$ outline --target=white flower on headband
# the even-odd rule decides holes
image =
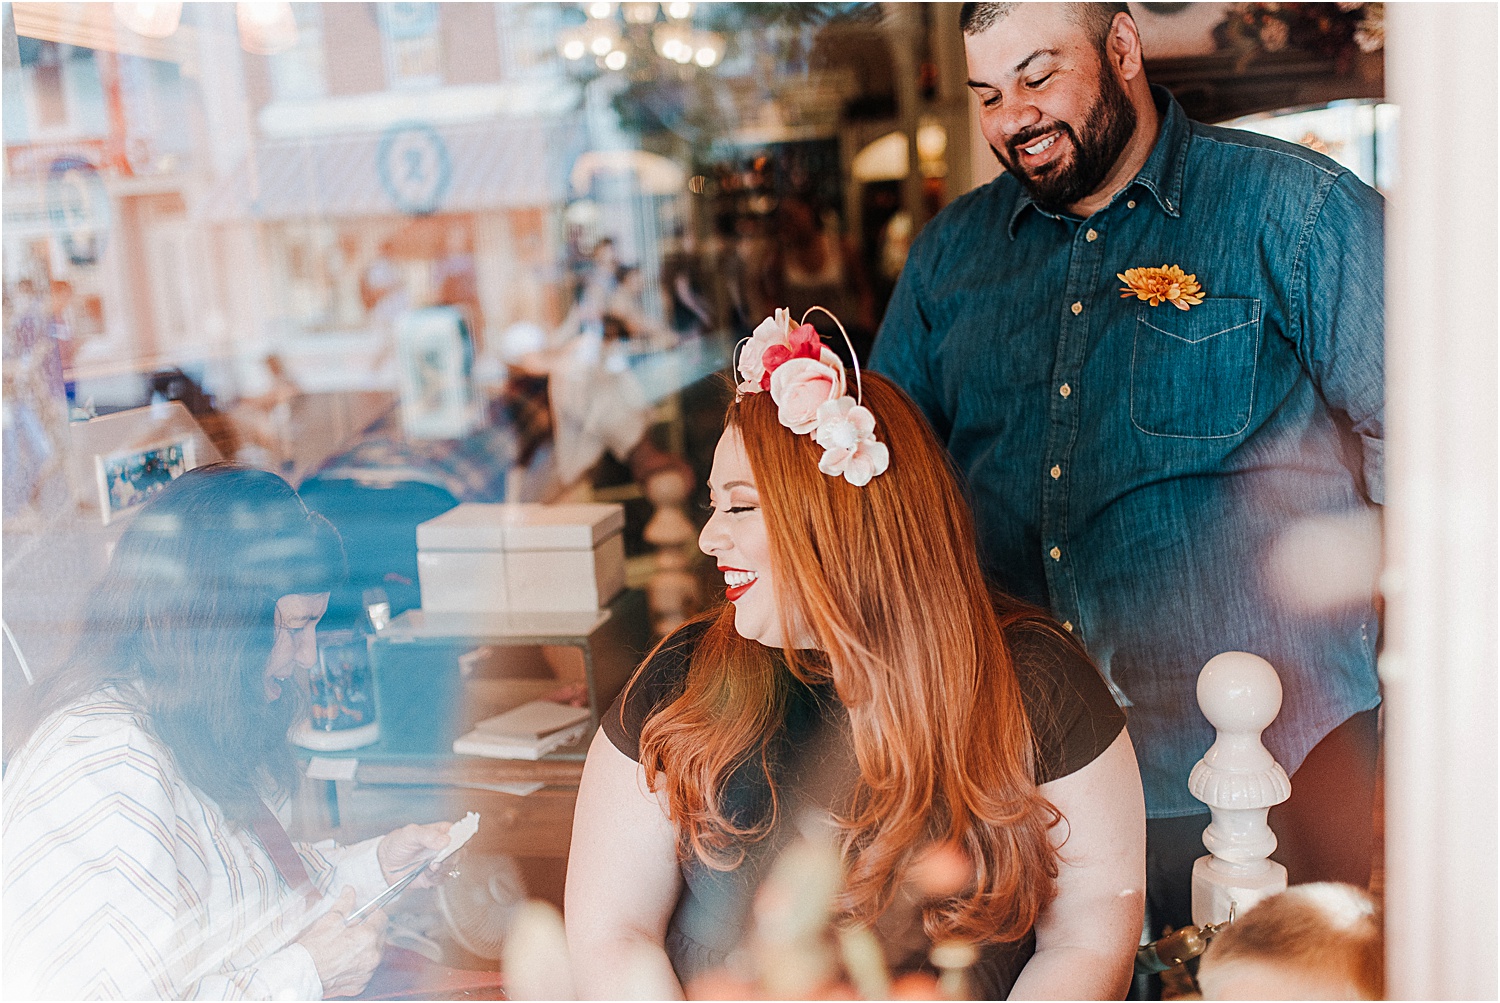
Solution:
[[[818,408],[815,441],[826,450],[819,464],[820,471],[831,476],[843,476],[852,486],[861,487],[883,472],[889,467],[889,451],[886,445],[874,440],[875,419],[868,409],[855,403],[853,398],[845,396],[826,402]]]
[[[777,309],[773,317],[765,319],[742,344],[736,367],[743,381],[736,386],[739,395],[769,391],[778,409],[778,421],[797,434],[810,434],[825,451],[818,468],[829,476],[843,476],[850,484],[860,488],[889,467],[889,449],[874,438],[875,420],[871,412],[848,394],[844,364],[823,342],[804,314],[803,322],[795,327],[787,309]],[[838,318],[822,307],[810,307],[828,314],[849,341]],[[859,369],[856,358],[855,377],[859,381]]]
[[[770,394],[779,407],[778,416],[780,423],[798,434],[811,434],[817,430],[820,406],[845,396],[846,383],[843,363],[828,347],[821,347],[820,357],[816,359],[801,357],[788,359],[776,368],[770,377]]]

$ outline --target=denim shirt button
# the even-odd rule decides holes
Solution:
[[[1053,546],[1049,552],[1050,557],[1055,561],[1060,560],[1061,554],[1060,548]]]
[[[1069,621],[1064,621],[1063,626],[1067,631],[1072,632],[1074,628],[1072,623],[1069,619]]]
[[[1060,478],[1061,472],[1060,465],[1053,465],[1049,471],[1051,478],[1055,480]]]
[[[1127,203],[1127,208],[1131,209],[1135,208],[1137,204],[1135,200],[1129,200]]]
[[[1093,242],[1098,238],[1098,234],[1096,230],[1091,228],[1086,231],[1086,240],[1089,242]]]
[[[1062,397],[1066,398],[1070,396],[1072,391],[1070,385],[1064,382],[1059,389],[1059,393]]]
[[[1074,302],[1070,308],[1072,313],[1076,316],[1080,314],[1083,310],[1083,304],[1080,302]]]

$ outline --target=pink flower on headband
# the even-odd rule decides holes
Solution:
[[[766,318],[755,329],[749,341],[740,354],[738,367],[742,380],[737,389],[742,393],[750,393],[767,389],[766,353],[773,347],[785,347],[794,327],[789,310],[782,308],[776,310],[773,317]]]
[[[772,374],[784,363],[794,359],[817,360],[830,351],[823,347],[815,328],[811,325],[804,323],[788,334],[786,344],[773,343],[765,351],[762,357],[764,372],[761,383],[761,390],[770,390]]]
[[[798,434],[808,434],[817,430],[820,406],[844,396],[846,385],[843,365],[835,353],[816,341],[812,349],[821,353],[816,358],[799,354],[777,363],[769,377],[769,390],[779,409],[778,416],[780,423]],[[791,349],[795,352],[805,351],[804,343]],[[782,346],[773,346],[767,351],[768,356]],[[769,362],[766,369],[773,369]],[[803,326],[812,331],[810,325]]]
[[[883,472],[889,467],[889,451],[886,445],[874,440],[875,419],[868,409],[855,403],[852,398],[842,396],[820,405],[817,413],[815,440],[826,450],[819,464],[820,471],[831,476],[843,476],[852,486],[861,487]]]
[[[847,383],[843,363],[835,353],[823,345],[815,328],[805,322],[795,326],[787,309],[777,309],[772,317],[766,318],[742,344],[736,366],[742,379],[737,386],[737,397],[768,391],[778,408],[778,422],[797,434],[810,434],[825,449],[818,468],[829,476],[843,476],[850,484],[860,488],[889,467],[889,448],[875,439],[875,417],[853,397],[846,395]],[[848,343],[848,336],[839,320],[823,307],[813,306],[803,317],[820,310],[833,320]]]

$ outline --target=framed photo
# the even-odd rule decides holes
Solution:
[[[180,438],[95,457],[95,470],[102,521],[106,526],[118,517],[139,507],[161,490],[171,481],[196,465],[194,440],[190,435]]]
[[[451,307],[435,307],[412,311],[403,317],[399,329],[400,366],[399,379],[403,424],[407,436],[414,439],[448,439],[462,437],[474,429],[476,416],[470,387],[471,345],[461,314]]]

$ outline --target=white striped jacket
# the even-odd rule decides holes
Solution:
[[[7,767],[3,788],[4,997],[15,999],[320,999],[323,989],[309,953],[293,941],[311,918],[253,834],[228,823],[217,806],[183,780],[170,754],[116,693],[107,692],[74,705],[46,721]],[[362,902],[384,888],[373,839],[347,848],[328,842],[295,845],[316,885],[327,894],[351,884]]]

